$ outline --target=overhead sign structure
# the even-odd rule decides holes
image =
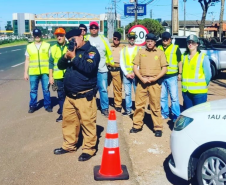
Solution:
[[[135,5],[133,4],[125,4],[124,7],[124,16],[135,16]],[[137,16],[142,16],[146,15],[146,4],[137,4]]]
[[[145,44],[145,38],[146,34],[147,34],[149,33],[147,28],[145,26],[141,25],[136,25],[132,27],[129,29],[129,32],[135,32],[137,37],[135,41],[135,45],[140,46],[146,45]]]

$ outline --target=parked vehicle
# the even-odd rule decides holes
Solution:
[[[199,185],[222,185],[226,185],[226,139],[225,135],[226,125],[226,99],[203,103],[193,107],[184,111],[181,114],[175,122],[173,131],[171,134],[171,139],[170,144],[171,146],[172,156],[168,163],[172,173],[186,180],[189,180],[196,177]]]
[[[212,74],[212,78],[216,77],[217,74],[222,70],[226,69],[226,48],[216,48],[211,45],[206,39],[200,38],[200,48],[202,52],[207,53],[205,54],[209,56],[211,66]],[[182,53],[184,53],[185,50],[187,45],[186,38],[188,37],[182,36],[172,36],[172,43],[179,45],[179,47]]]

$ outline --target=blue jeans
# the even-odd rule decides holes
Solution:
[[[169,116],[168,96],[168,92],[169,92],[171,101],[171,110],[173,114],[173,119],[177,119],[177,118],[180,114],[180,107],[178,93],[178,85],[177,76],[172,76],[174,77],[165,77],[162,83],[161,96],[161,113],[164,118],[168,118]]]
[[[36,107],[37,105],[37,96],[39,81],[41,80],[42,87],[44,99],[44,108],[51,106],[51,101],[49,87],[49,78],[47,74],[44,74],[40,75],[30,75],[30,101],[29,106],[32,107]]]
[[[61,115],[62,115],[63,109],[63,105],[65,100],[66,94],[65,96],[64,86],[63,79],[56,79],[55,78],[54,83],[56,83],[57,87],[58,101],[59,105],[59,109],[58,113]]]
[[[183,106],[184,110],[185,110],[191,107],[199,104],[204,103],[207,101],[207,93],[197,94],[192,94],[188,92],[182,92],[183,98]]]
[[[102,110],[110,108],[109,107],[109,102],[107,89],[108,85],[108,72],[103,72],[105,73],[98,72],[97,77],[97,84],[100,96],[100,102],[101,108]]]
[[[127,112],[131,112],[132,110],[132,85],[133,83],[134,92],[135,94],[137,85],[137,81],[136,77],[133,79],[126,78],[125,74],[124,76],[123,74],[123,80],[125,95],[126,113]]]

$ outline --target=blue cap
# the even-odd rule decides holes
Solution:
[[[80,36],[81,34],[81,30],[79,29],[74,29],[70,30],[70,31],[66,33],[66,38],[69,39],[72,37],[76,36]]]
[[[41,36],[42,34],[41,30],[36,28],[33,30],[33,36]]]
[[[151,33],[147,33],[149,34],[146,34],[146,40],[154,40],[154,41],[158,40],[158,37],[155,35]]]
[[[162,33],[162,38],[167,38],[167,39],[171,38],[171,34],[169,32],[166,32]]]

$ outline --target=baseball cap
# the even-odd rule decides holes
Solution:
[[[167,39],[171,38],[171,34],[169,32],[166,32],[162,33],[162,38],[167,38]]]
[[[92,23],[91,21],[89,26],[92,27],[90,26],[95,26],[99,28],[99,26],[97,22],[96,21],[92,21]]]
[[[154,41],[158,40],[158,37],[155,35],[151,33],[146,34],[146,38],[145,36],[146,40],[154,40]]]
[[[121,39],[121,34],[118,32],[114,32],[113,35],[113,37],[115,37],[119,39],[120,41]]]
[[[192,34],[188,36],[186,40],[188,42],[189,41],[193,41],[197,43],[199,42],[199,40],[197,36]]]
[[[36,28],[33,30],[33,36],[41,36],[42,34],[41,30]]]
[[[70,30],[70,31],[66,33],[66,38],[69,39],[72,37],[76,36],[80,36],[81,34],[81,30],[79,29],[74,29]]]
[[[87,29],[86,25],[82,24],[81,25],[80,23],[79,28],[84,28],[85,30],[86,32],[87,30]]]

